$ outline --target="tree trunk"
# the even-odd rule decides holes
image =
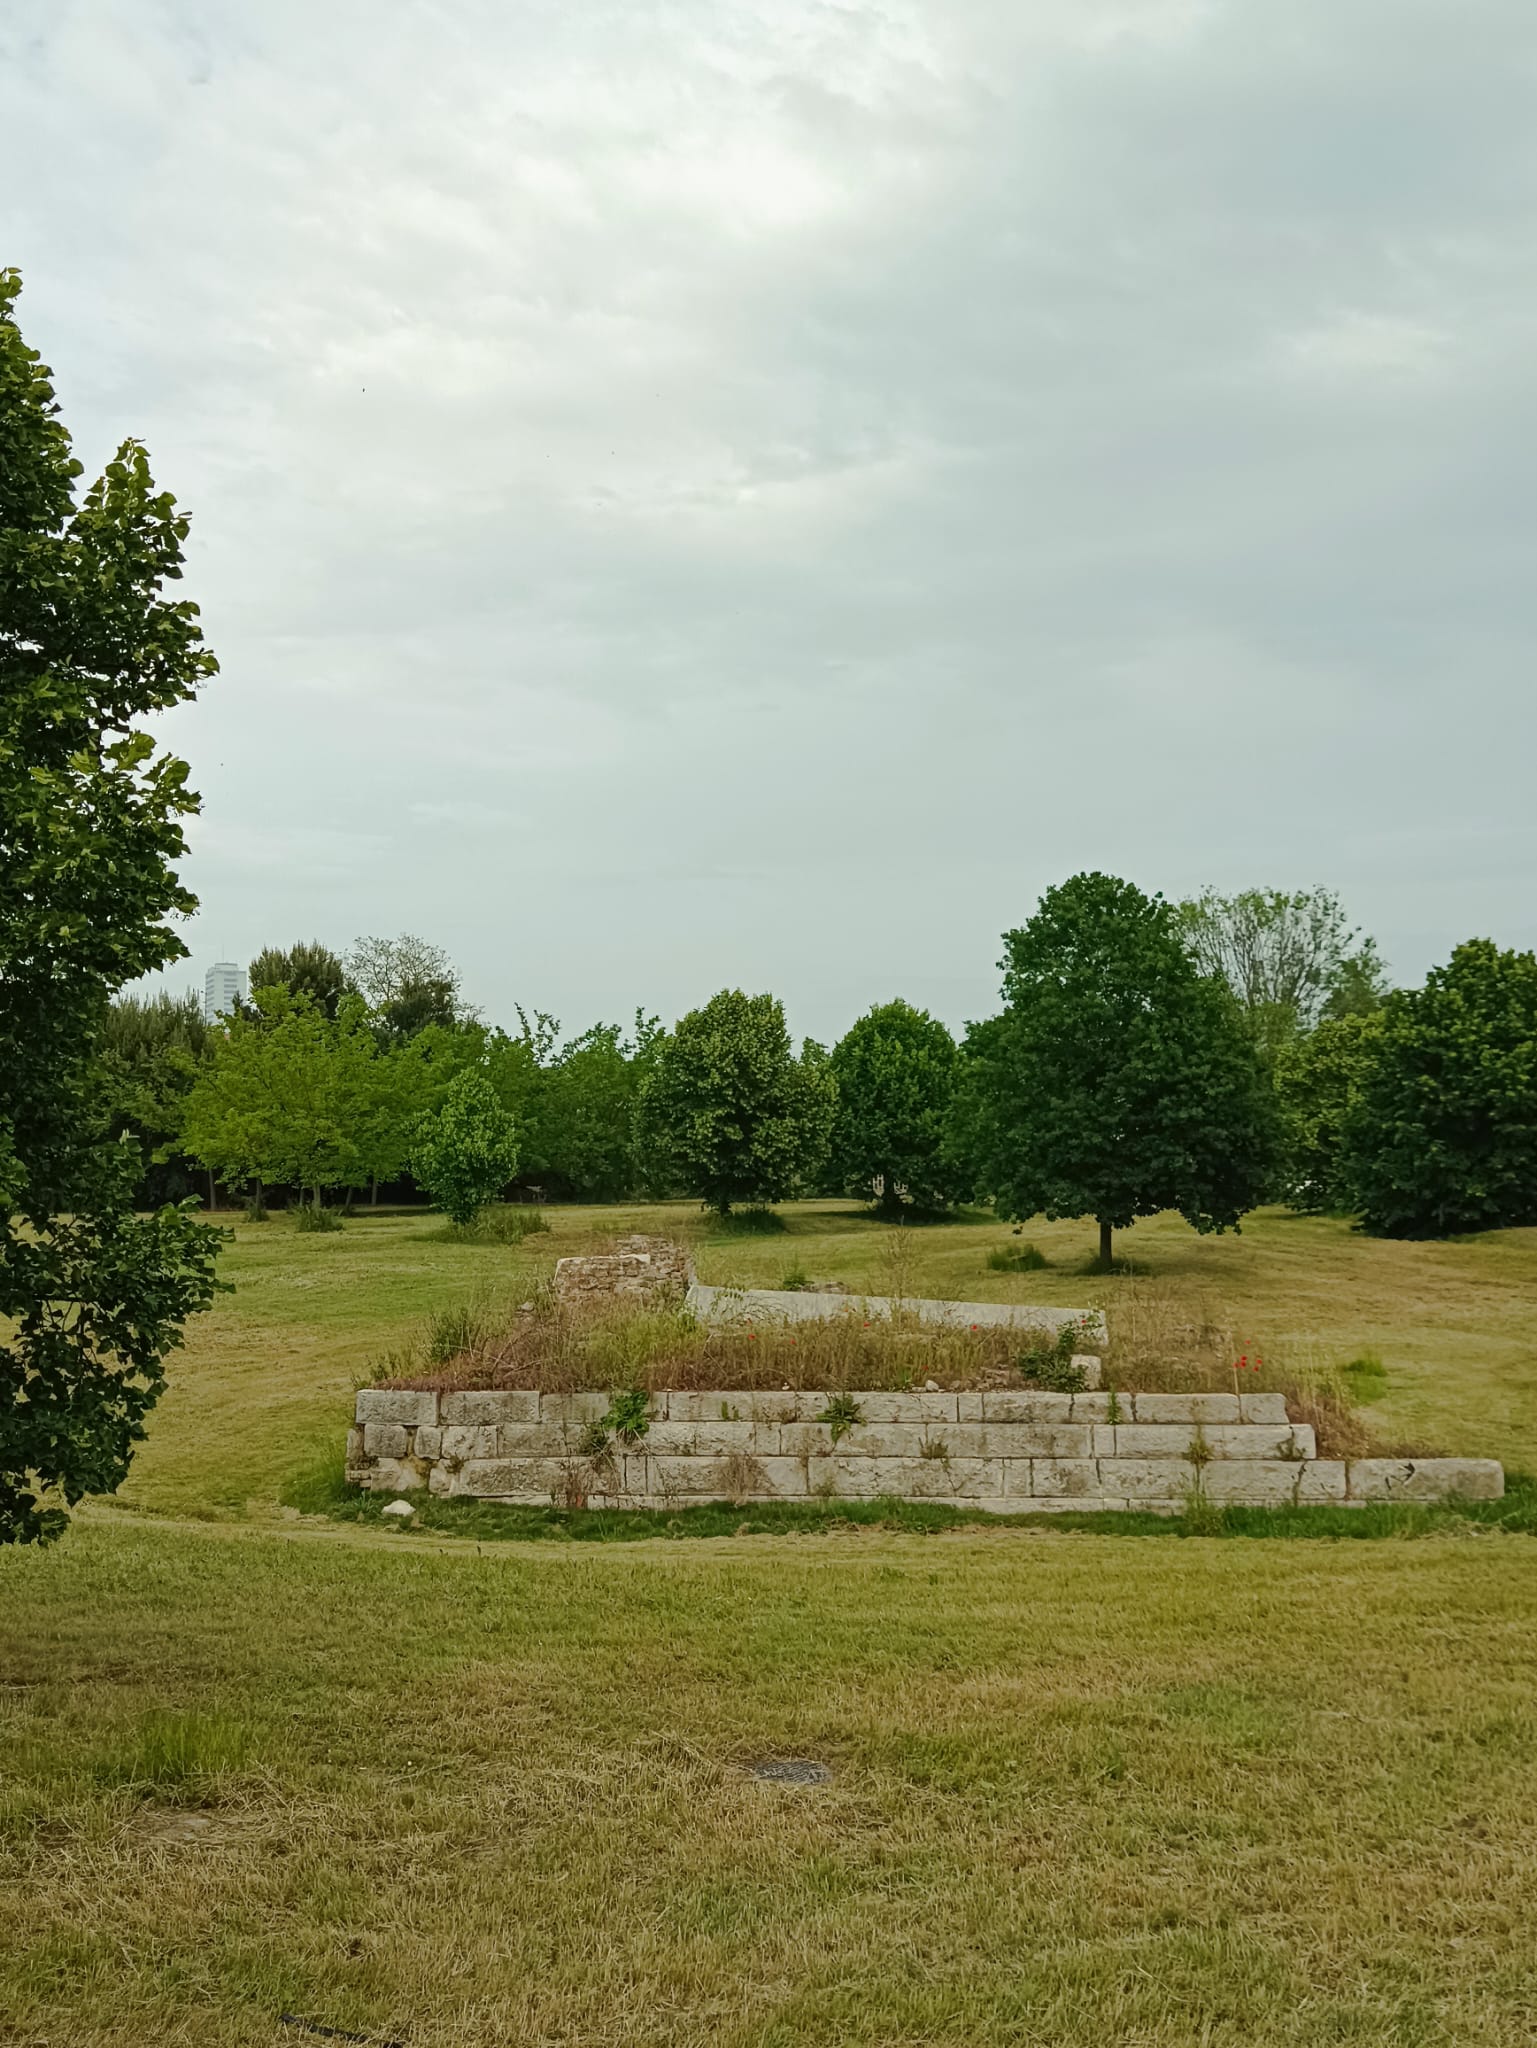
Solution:
[[[1099,1223],[1100,1240],[1099,1263],[1102,1269],[1108,1272],[1112,1267],[1112,1224],[1100,1218]]]
[[[378,1198],[378,1179],[376,1175],[371,1177],[370,1184],[370,1206],[377,1206]]]
[[[217,1209],[217,1202],[214,1170],[211,1167],[208,1171],[209,1201],[209,1206],[211,1210]]]

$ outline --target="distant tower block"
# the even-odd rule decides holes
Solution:
[[[216,962],[206,973],[203,1011],[205,1020],[212,1024],[220,1015],[230,1013],[248,994],[248,979],[246,970],[231,962]]]

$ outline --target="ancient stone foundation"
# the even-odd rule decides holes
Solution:
[[[704,1500],[751,1502],[890,1496],[967,1505],[1002,1512],[1135,1508],[1177,1513],[1196,1499],[1269,1505],[1500,1498],[1502,1467],[1490,1459],[1319,1459],[1311,1427],[1289,1421],[1282,1395],[867,1391],[849,1396],[860,1418],[835,1436],[827,1393],[673,1392],[653,1395],[646,1433],[629,1443],[604,1433],[607,1394],[466,1391],[440,1394],[383,1388],[360,1390],[347,1449],[347,1478],[364,1488],[546,1505],[671,1508]]]
[[[694,1282],[694,1267],[685,1248],[669,1240],[639,1235],[617,1239],[612,1253],[563,1257],[556,1262],[554,1286],[557,1297],[568,1302],[609,1297],[653,1302],[682,1301]]]

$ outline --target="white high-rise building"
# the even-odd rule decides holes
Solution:
[[[218,962],[209,968],[205,977],[204,1018],[211,1024],[221,1015],[231,1012],[248,995],[248,980],[246,970],[231,962]]]

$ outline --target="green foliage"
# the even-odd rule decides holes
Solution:
[[[178,1153],[176,1145],[185,1103],[210,1037],[197,997],[162,994],[150,998],[120,997],[108,1006],[100,1068],[107,1094],[110,1135],[128,1139],[138,1148],[139,1178],[134,1194],[135,1207],[146,1208],[186,1198],[192,1191],[193,1162]]]
[[[602,1420],[602,1427],[625,1445],[637,1443],[648,1433],[650,1426],[650,1394],[645,1388],[630,1387],[611,1390],[608,1409]]]
[[[466,1069],[449,1084],[440,1103],[418,1122],[412,1143],[411,1166],[417,1180],[455,1225],[469,1225],[510,1180],[519,1161],[515,1126],[485,1074]]]
[[[160,750],[142,723],[191,698],[217,664],[202,645],[195,604],[162,595],[180,573],[187,521],[153,483],[144,448],[127,440],[77,504],[79,475],[46,370],[14,324],[17,273],[0,272],[0,1087],[0,1542],[46,1540],[65,1526],[64,1504],[120,1484],[186,1318],[212,1300],[217,1235],[181,1205],[136,1218],[131,1207],[144,1158],[104,1065],[110,997],[125,984],[186,954],[170,923],[196,907],[175,873],[185,848],[182,820],[198,809],[183,760]]]
[[[323,1234],[340,1232],[344,1227],[342,1216],[334,1209],[315,1204],[300,1203],[294,1211],[294,1227],[298,1232],[308,1234]]]
[[[727,989],[687,1016],[658,1044],[640,1091],[639,1108],[644,1144],[679,1182],[726,1218],[735,1204],[776,1202],[815,1178],[824,1158],[837,1095],[824,1052],[808,1040],[798,1061],[793,1053],[780,1001]]]
[[[1185,943],[1202,974],[1225,979],[1260,1043],[1272,1054],[1299,1033],[1310,1031],[1322,1018],[1367,1013],[1381,1006],[1385,972],[1374,941],[1349,924],[1338,895],[1325,887],[1308,891],[1248,890],[1224,897],[1209,889],[1177,906],[1176,917]]]
[[[640,1180],[635,1131],[636,1095],[645,1066],[646,1047],[657,1028],[654,1021],[637,1015],[635,1038],[626,1041],[619,1026],[599,1023],[563,1047],[541,1068],[531,1141],[538,1164],[524,1167],[578,1200],[608,1202],[624,1200],[635,1192]]]
[[[1307,1035],[1294,1037],[1278,1049],[1273,1070],[1283,1129],[1282,1189],[1288,1205],[1305,1213],[1322,1213],[1350,1206],[1349,1192],[1340,1179],[1340,1144],[1347,1117],[1373,1064],[1380,1038],[1380,1012],[1363,1012],[1325,1018]]]
[[[989,1270],[1004,1272],[1028,1272],[1046,1269],[1050,1263],[1046,1256],[1033,1242],[1027,1240],[1019,1243],[995,1247],[988,1253],[986,1263]]]
[[[251,992],[269,988],[282,988],[295,997],[307,997],[314,1008],[333,1020],[346,988],[346,973],[341,959],[319,941],[301,942],[287,948],[265,948],[249,962],[248,982]]]
[[[1430,1237],[1537,1223],[1537,955],[1500,949],[1485,939],[1458,946],[1448,965],[1432,970],[1420,991],[1398,991],[1387,1000],[1371,1063],[1345,1113],[1338,1172],[1368,1230],[1390,1237]]]
[[[781,1291],[810,1291],[812,1281],[798,1261],[781,1276],[779,1284]]]
[[[520,1244],[527,1236],[550,1233],[550,1224],[539,1208],[515,1204],[502,1204],[485,1209],[468,1225],[450,1225],[454,1237],[468,1243],[485,1244]]]
[[[876,1198],[883,1213],[896,1215],[907,1206],[934,1210],[961,1198],[967,1192],[965,1177],[948,1150],[947,1132],[960,1055],[945,1024],[899,999],[873,1008],[857,1022],[833,1050],[830,1063],[837,1090],[837,1109],[832,1129],[830,1167],[832,1181],[846,1192]]]
[[[815,1419],[829,1426],[832,1441],[834,1445],[852,1428],[864,1424],[864,1413],[853,1393],[842,1391],[831,1395],[825,1408]]]
[[[1109,1263],[1111,1229],[1172,1207],[1200,1232],[1230,1228],[1262,1198],[1277,1142],[1269,1078],[1225,985],[1196,971],[1168,905],[1111,876],[1085,873],[1046,893],[1034,918],[1005,937],[1003,1014],[969,1031],[958,1118],[959,1147],[973,1155],[977,1179],[1010,1217],[1095,1215],[1101,1224],[1101,1258]]]
[[[787,1228],[784,1218],[774,1209],[757,1206],[749,1206],[712,1218],[711,1231],[712,1238],[745,1238],[783,1234]]]
[[[317,1207],[321,1189],[388,1177],[402,1166],[425,1085],[420,1065],[401,1055],[381,1053],[359,998],[343,998],[334,1021],[303,996],[275,986],[255,991],[250,1011],[233,1017],[213,1036],[210,1056],[186,1098],[181,1141],[189,1152],[228,1177],[249,1177],[311,1189]]]
[[[1066,1392],[1082,1391],[1085,1384],[1084,1369],[1075,1362],[1075,1350],[1084,1335],[1077,1321],[1065,1325],[1048,1338],[1045,1332],[1036,1333],[1016,1358],[1016,1368],[1024,1380],[1043,1391]]]
[[[450,1028],[462,1019],[458,975],[447,955],[439,948],[409,933],[395,938],[359,937],[344,962],[347,979],[366,999],[382,1042],[390,1046],[405,1043],[430,1026]]]

